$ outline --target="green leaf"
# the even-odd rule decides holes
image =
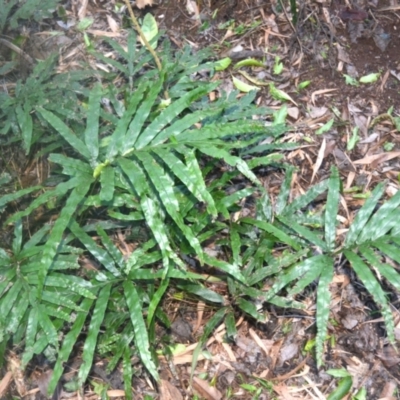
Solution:
[[[240,61],[236,63],[234,68],[237,69],[244,67],[258,67],[265,68],[265,64],[261,61],[251,58],[249,58]]]
[[[237,331],[236,327],[235,316],[233,312],[231,311],[226,314],[225,321],[224,320],[225,323],[227,335],[228,338],[235,340],[235,339],[237,335]]]
[[[204,260],[206,264],[208,264],[225,272],[232,276],[234,278],[238,280],[239,282],[246,283],[246,279],[245,278],[242,274],[238,265],[228,263],[222,260],[219,260],[206,254],[205,255]]]
[[[58,334],[56,329],[49,317],[44,306],[42,305],[38,305],[38,313],[37,315],[39,324],[45,334],[46,338],[48,344],[52,344],[54,347],[58,348]]]
[[[310,85],[311,81],[307,80],[308,81],[304,81],[300,82],[298,86],[297,87],[297,88],[299,91],[305,88]]]
[[[67,157],[62,154],[49,154],[49,161],[54,162],[52,163],[57,163],[63,167],[63,174],[71,176],[75,176],[85,174],[92,175],[92,169],[89,164],[83,161],[73,158]]]
[[[212,217],[216,217],[218,213],[213,198],[207,189],[194,149],[189,149],[184,146],[181,146],[177,149],[184,155],[186,162],[186,166],[176,157],[170,152],[164,151],[160,154],[163,159],[175,174],[186,186],[193,195],[200,201],[205,203],[207,208],[208,213],[212,215]],[[157,150],[156,154],[160,155],[159,151]]]
[[[344,378],[351,377],[350,373],[345,369],[343,368],[339,369],[330,369],[326,371],[326,373],[336,378]]]
[[[53,372],[48,388],[48,393],[51,397],[63,373],[64,369],[64,364],[67,362],[72,351],[77,342],[79,336],[83,328],[89,311],[93,303],[93,299],[84,299],[79,307],[83,311],[78,313],[70,331],[64,336],[61,348],[59,351],[56,363],[54,367]]]
[[[123,357],[123,361],[122,365],[123,369],[124,391],[124,393],[126,400],[131,400],[133,399],[132,394],[132,379],[133,373],[132,369],[131,354],[129,346],[124,347]]]
[[[273,68],[273,73],[276,75],[280,75],[283,70],[283,64],[280,60],[280,57],[278,56],[275,57],[275,62]]]
[[[300,250],[301,245],[289,236],[284,232],[277,228],[273,225],[267,222],[256,220],[246,217],[239,220],[243,223],[253,225],[271,234],[275,237],[281,242],[286,244],[290,246],[296,250]]]
[[[180,289],[181,289],[186,292],[193,294],[202,298],[207,301],[213,302],[216,303],[224,304],[224,298],[220,295],[214,291],[211,290],[199,284],[188,283],[184,282],[176,286]]]
[[[0,211],[2,211],[3,207],[10,202],[14,201],[23,196],[30,193],[41,189],[41,186],[33,186],[28,188],[20,190],[14,193],[7,194],[0,197]],[[19,218],[17,218],[13,220],[15,221]]]
[[[315,134],[319,135],[327,132],[332,128],[334,121],[334,119],[332,118],[317,130],[316,129]]]
[[[161,114],[156,117],[142,133],[135,144],[137,149],[142,149],[154,141],[155,143],[159,143],[158,136],[166,127],[196,100],[207,94],[218,86],[214,83],[204,85],[185,93],[182,97],[177,100],[172,102],[170,106],[163,110]],[[170,135],[176,134],[178,138],[180,131],[173,133],[172,128],[168,131]],[[165,138],[164,133],[162,138]]]
[[[362,260],[358,255],[350,251],[344,251],[344,254],[351,264],[357,275],[363,283],[368,291],[372,296],[377,305],[381,308],[383,318],[385,322],[386,327],[388,334],[389,340],[394,343],[394,325],[393,316],[386,297],[385,293],[382,288],[380,284],[377,280],[374,275],[366,264]]]
[[[276,203],[275,210],[276,214],[279,215],[283,212],[288,202],[292,180],[293,176],[294,168],[295,167],[291,166],[287,169],[285,176],[285,178],[281,186]]]
[[[33,123],[32,118],[30,114],[30,110],[27,103],[24,108],[20,104],[15,108],[15,112],[17,117],[18,123],[20,127],[24,144],[26,150],[26,154],[29,154],[30,149],[32,141]]]
[[[19,220],[15,223],[14,232],[14,238],[12,244],[12,248],[14,256],[16,256],[20,253],[22,244],[22,222],[23,221]]]
[[[295,105],[297,106],[297,104],[288,94],[281,90],[276,88],[274,84],[270,82],[269,86],[269,90],[272,97],[277,100],[286,100],[291,102]]]
[[[95,258],[99,262],[110,272],[116,277],[120,277],[121,275],[120,271],[115,267],[115,263],[112,257],[108,253],[108,252],[101,247],[97,245],[97,243],[80,227],[76,221],[72,221],[70,225],[70,229],[73,234],[77,237],[86,248]]]
[[[110,166],[106,166],[102,171],[100,176],[101,190],[99,195],[101,200],[107,202],[112,201],[114,195],[115,185],[114,170],[115,169]]]
[[[340,184],[339,173],[336,167],[332,167],[331,174],[329,181],[328,194],[326,207],[325,214],[325,239],[327,247],[330,251],[333,251],[335,247],[336,235],[336,220],[338,212],[340,192]]]
[[[118,121],[115,129],[111,137],[107,150],[107,160],[112,161],[117,154],[124,152],[125,142],[125,136],[132,118],[136,111],[139,104],[142,100],[145,92],[150,84],[150,81],[145,79],[141,79],[136,90],[132,93],[130,99],[129,97],[127,108],[124,112],[122,116]]]
[[[71,130],[62,120],[51,112],[46,110],[42,108],[38,108],[38,111],[42,116],[62,137],[77,151],[85,158],[90,161],[91,155],[89,151],[85,145]]]
[[[221,59],[216,62],[215,65],[215,70],[218,71],[222,71],[228,68],[231,63],[232,63],[232,59],[228,57]]]
[[[385,277],[389,284],[396,288],[396,290],[400,291],[400,273],[397,272],[394,267],[388,264],[380,262],[381,261],[370,247],[363,246],[358,249],[372,267],[373,266],[383,277]],[[385,253],[383,248],[381,251]]]
[[[0,325],[4,326],[5,323],[10,312],[14,306],[18,298],[23,287],[22,280],[18,279],[15,283],[13,283],[11,287],[8,291],[7,294],[0,299]]]
[[[221,321],[225,315],[228,310],[227,307],[223,307],[216,312],[208,321],[204,327],[203,333],[193,353],[192,359],[191,370],[191,380],[196,369],[197,361],[203,346],[209,338],[213,331]]]
[[[38,275],[39,280],[38,283],[38,294],[40,299],[41,294],[48,271],[53,263],[55,257],[58,251],[60,243],[61,243],[63,234],[76,210],[85,197],[90,188],[92,179],[87,176],[83,176],[78,181],[78,186],[73,189],[65,205],[55,223],[48,241],[46,243],[43,248],[43,254],[41,262],[41,268]]]
[[[242,298],[237,299],[237,304],[239,307],[241,309],[246,313],[248,314],[258,321],[266,323],[266,319],[265,316],[259,313],[255,304]]]
[[[300,211],[303,208],[307,207],[307,205],[313,201],[328,188],[329,180],[325,180],[313,186],[304,194],[296,198],[283,210],[282,214],[292,219],[294,214],[295,216],[296,211]]]
[[[88,333],[83,347],[82,358],[82,362],[78,374],[78,380],[81,386],[84,384],[92,366],[94,354],[101,325],[103,322],[109,299],[112,285],[107,283],[100,291],[93,311],[88,329]]]
[[[344,74],[343,75],[345,79],[345,83],[346,85],[359,86],[359,82],[354,78],[348,75]]]
[[[334,390],[327,398],[327,400],[340,400],[342,399],[349,393],[352,386],[352,378],[350,377],[346,377],[341,380],[338,385],[337,389]]]
[[[133,328],[136,347],[141,360],[149,372],[156,381],[159,381],[159,377],[156,366],[152,358],[150,350],[150,345],[146,326],[143,317],[142,303],[135,287],[130,281],[126,280],[123,284],[125,300],[128,307]]]
[[[324,263],[321,263],[321,268],[320,277],[317,290],[317,298],[316,323],[317,327],[316,348],[317,365],[320,367],[322,363],[323,349],[324,343],[326,339],[330,309],[331,294],[329,288],[329,286],[333,279],[334,270],[333,267],[333,259],[326,257]]]
[[[355,126],[352,132],[352,135],[349,140],[346,147],[347,149],[347,151],[352,151],[356,145],[359,140],[360,140],[360,136],[358,134],[359,128]]]
[[[104,229],[100,226],[98,226],[96,230],[101,239],[104,246],[108,252],[112,257],[116,264],[121,267],[125,264],[124,257],[122,253],[111,240],[109,236]],[[118,273],[115,276],[119,277],[121,275],[119,271],[115,271]]]
[[[362,234],[363,236],[371,234],[371,230],[366,231],[368,232],[363,233],[364,228],[379,201],[379,200],[384,192],[384,184],[381,182],[376,186],[371,195],[366,201],[362,208],[358,212],[347,234],[346,239],[344,245],[347,249],[357,241],[360,242],[356,239]]]
[[[242,92],[247,93],[253,90],[257,91],[261,89],[260,88],[256,86],[251,85],[244,82],[233,76],[232,75],[233,84],[238,90]]]
[[[96,84],[90,92],[88,108],[87,112],[87,116],[86,129],[84,134],[85,142],[87,148],[91,156],[90,160],[92,167],[95,167],[99,152],[99,124],[100,108],[100,104],[102,93],[102,88],[100,84]]]
[[[362,231],[359,236],[358,242],[362,243],[368,240],[374,241],[378,239],[384,235],[397,224],[399,213],[398,207],[400,206],[400,191],[398,191],[391,199],[385,202],[379,209],[370,219]]]
[[[171,279],[167,278],[163,280],[155,293],[152,297],[148,308],[147,321],[147,326],[151,326],[150,325],[156,312],[158,306],[165,292],[168,288],[169,286],[170,280]]]
[[[123,142],[122,149],[123,149],[122,154],[126,154],[130,152],[135,148],[140,148],[136,142],[139,137],[143,137],[144,133],[140,134],[144,125],[147,120],[151,110],[159,94],[162,89],[163,84],[163,80],[159,78],[156,82],[152,84],[149,91],[142,102],[129,126],[129,128],[125,135]],[[150,129],[148,126],[146,130]],[[154,124],[155,120],[151,125]]]
[[[361,77],[359,80],[360,83],[372,83],[377,81],[380,76],[380,73],[372,73]]]
[[[158,29],[157,22],[153,15],[151,13],[147,13],[143,18],[143,22],[141,28],[146,39],[154,50],[157,46],[157,42],[150,43],[152,39],[156,37],[158,33]]]
[[[36,338],[38,327],[38,306],[33,306],[29,313],[28,321],[25,334],[25,349],[21,359],[22,366],[28,365],[27,364],[33,356],[33,348]]]
[[[174,185],[170,177],[158,163],[146,152],[136,154],[141,161],[148,175],[155,187],[159,196],[169,215],[170,215],[198,256],[201,263],[203,263],[203,252],[199,242],[188,225],[186,225],[181,215],[179,208],[179,203],[176,197],[173,189]]]
[[[7,329],[6,327],[7,332],[12,333],[10,334],[15,334],[24,316],[28,309],[29,303],[29,297],[27,296],[22,296],[24,297],[20,297],[14,306],[12,311],[11,318],[7,318]]]

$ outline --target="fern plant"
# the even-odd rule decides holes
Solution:
[[[288,202],[290,184],[292,180],[293,167],[289,169],[274,208],[266,195],[258,201],[258,218],[244,218],[239,221],[244,237],[252,237],[252,242],[245,253],[246,267],[243,272],[248,284],[256,288],[252,296],[260,301],[272,302],[283,307],[302,307],[301,303],[296,302],[295,297],[313,282],[317,282],[317,298],[316,323],[317,327],[316,348],[317,365],[322,365],[323,347],[327,332],[331,296],[329,286],[333,279],[335,260],[343,256],[349,263],[358,277],[379,307],[386,325],[389,340],[394,343],[394,322],[388,299],[381,282],[383,278],[394,290],[400,291],[400,275],[395,266],[400,260],[400,233],[397,221],[400,211],[400,191],[381,206],[380,201],[384,191],[384,183],[378,184],[357,214],[344,240],[339,242],[336,232],[340,193],[340,181],[337,169],[333,167],[330,179],[319,183],[291,202]],[[305,210],[317,197],[327,191],[327,201],[322,213],[309,215]],[[272,288],[264,291],[256,287],[267,277],[273,280]],[[275,256],[273,251],[277,244],[288,246],[280,257]],[[251,295],[251,290],[244,288],[240,293]],[[285,289],[285,298],[277,296]],[[254,229],[260,232],[254,237]],[[244,239],[243,244],[249,243]]]
[[[53,173],[60,176],[55,187],[36,186],[0,197],[0,210],[4,211],[9,203],[29,194],[35,197],[25,209],[8,217],[6,224],[15,224],[13,248],[1,250],[0,271],[4,278],[0,284],[0,325],[2,354],[10,340],[18,345],[24,337],[22,362],[25,366],[34,355],[43,352],[56,362],[49,392],[53,391],[78,338],[86,331],[81,364],[78,376],[80,384],[84,383],[90,371],[96,349],[112,356],[111,367],[122,359],[126,392],[130,398],[131,365],[129,361],[134,353],[138,355],[151,375],[158,380],[156,361],[150,345],[153,341],[155,318],[168,325],[168,320],[159,307],[163,295],[173,281],[189,292],[223,305],[224,299],[200,283],[203,277],[188,270],[180,255],[181,248],[196,255],[201,264],[207,263],[219,269],[236,281],[247,284],[238,264],[220,261],[205,255],[198,235],[217,219],[219,212],[229,215],[228,207],[246,193],[217,202],[209,191],[204,178],[200,159],[222,160],[246,177],[263,193],[263,188],[251,169],[256,166],[272,163],[268,157],[255,158],[248,163],[230,151],[259,143],[268,136],[279,136],[283,131],[275,132],[275,127],[266,128],[264,121],[252,119],[258,114],[265,114],[265,110],[252,107],[254,94],[250,93],[232,106],[231,96],[210,105],[203,98],[217,87],[218,83],[195,83],[186,77],[179,62],[169,60],[161,74],[150,70],[137,77],[119,90],[112,86],[93,85],[82,111],[84,118],[71,124],[65,109],[56,110],[43,103],[34,106],[37,118],[48,125],[57,141],[62,143],[62,152],[50,154],[49,159],[53,166]],[[52,224],[47,224],[26,240],[22,221],[51,200],[60,210]],[[130,253],[124,254],[111,238],[118,230],[146,226],[151,237]],[[94,271],[81,268],[78,260],[83,251],[96,265]],[[136,60],[126,53],[121,53],[128,58],[126,72],[138,71]],[[209,64],[194,63],[191,56],[188,72],[213,67]],[[200,222],[192,219],[199,204],[205,209]],[[171,95],[169,105],[160,98],[166,86]],[[100,107],[106,98],[112,106],[111,112]],[[100,327],[105,327],[105,332],[100,335]],[[60,342],[60,332],[65,335]]]

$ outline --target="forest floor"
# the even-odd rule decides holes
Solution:
[[[400,117],[400,6],[388,0],[354,1],[351,5],[345,2],[299,1],[296,27],[289,7],[283,9],[280,1],[265,2],[257,0],[196,1],[158,0],[142,9],[134,9],[140,18],[150,12],[178,50],[188,45],[195,50],[211,45],[214,61],[230,57],[234,64],[242,60],[255,59],[264,63],[267,68],[245,67],[242,75],[235,68],[217,72],[214,78],[222,81],[223,90],[230,91],[234,88],[233,77],[258,89],[256,103],[278,111],[283,101],[272,97],[266,82],[270,82],[292,98],[287,104],[290,131],[286,136],[287,141],[301,143],[298,148],[285,152],[285,160],[297,168],[292,189],[297,193],[305,192],[311,185],[327,178],[332,165],[338,166],[344,189],[358,188],[358,196],[349,195],[344,201],[349,220],[365,202],[362,194],[368,192],[378,182],[386,180],[388,197],[399,188],[400,124],[396,125],[396,117]],[[170,360],[160,359],[162,384],[158,389],[140,372],[134,380],[135,399],[149,398],[172,399],[326,399],[343,379],[345,372],[351,377],[351,393],[334,399],[400,399],[400,358],[394,347],[388,346],[384,325],[374,302],[362,286],[350,280],[345,266],[339,266],[332,286],[331,319],[324,366],[318,370],[313,355],[312,346],[315,333],[315,293],[311,291],[301,300],[309,306],[305,313],[265,306],[268,321],[258,324],[239,314],[237,320],[238,338],[232,343],[225,343],[223,326],[213,334],[206,347],[208,352],[200,357],[191,388],[189,384],[192,356],[200,325],[214,314],[212,309],[200,310],[199,303],[178,299],[171,294],[164,299],[164,309],[173,322],[172,333],[175,342],[185,345],[184,352]],[[90,1],[86,7],[75,4],[66,10],[73,15],[92,16],[97,22],[87,31],[96,37],[105,32],[118,40],[121,22],[113,13],[114,1]],[[48,27],[43,26],[43,34],[32,35],[25,47],[33,58],[63,46],[64,64],[59,68],[68,68],[68,58],[73,59],[82,51],[82,42],[76,43],[67,30],[52,43],[50,38],[44,43]],[[99,387],[108,389],[104,392],[110,398],[122,398],[123,378],[118,368],[111,375],[106,372],[107,361],[99,359],[91,373],[91,382],[98,382],[85,391],[84,399],[102,398]],[[45,361],[38,358],[26,377],[32,398],[41,399],[48,375]],[[271,193],[278,193],[285,176],[277,171],[259,177]],[[80,394],[59,392],[59,399],[79,399]],[[67,382],[81,361],[77,356],[76,365],[69,365],[70,376],[62,378]],[[400,342],[400,325],[398,312],[396,334]],[[341,370],[334,377],[326,371]],[[398,299],[392,306],[399,309]]]

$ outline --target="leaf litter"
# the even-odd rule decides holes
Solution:
[[[398,17],[383,1],[375,1],[372,7],[361,1],[351,6],[305,2],[298,3],[298,32],[293,34],[290,9],[282,8],[279,2],[261,6],[255,1],[224,3],[218,8],[210,2],[177,2],[166,0],[155,1],[137,1],[137,7],[152,14],[178,48],[189,42],[195,49],[214,44],[214,59],[255,59],[264,65],[243,66],[242,74],[252,80],[245,88],[254,87],[258,88],[257,103],[278,111],[287,100],[295,105],[288,115],[292,130],[281,141],[301,143],[297,149],[284,152],[285,159],[299,169],[293,176],[290,189],[291,200],[304,194],[313,182],[327,178],[331,165],[336,165],[344,179],[345,195],[339,200],[346,213],[341,215],[339,232],[345,232],[364,202],[362,195],[382,179],[389,182],[388,197],[392,197],[398,189],[398,178],[400,174],[398,132],[400,112],[400,94],[399,88],[400,51],[397,31]],[[394,398],[395,389],[399,389],[399,359],[395,347],[388,343],[383,333],[382,318],[371,318],[378,310],[348,265],[339,263],[330,289],[331,299],[329,306],[333,317],[328,325],[329,334],[324,369],[318,371],[313,361],[313,342],[315,335],[315,292],[310,290],[306,296],[296,299],[304,305],[303,311],[267,304],[260,304],[266,317],[264,322],[256,322],[240,314],[235,315],[236,335],[226,341],[227,327],[223,324],[219,325],[199,356],[192,387],[203,399],[219,399],[230,390],[233,398],[253,398],[251,387],[261,390],[258,398],[302,399],[327,398],[338,381],[327,374],[325,370],[345,368],[352,378],[352,393],[365,386],[371,398]],[[173,298],[165,302],[165,312],[174,321],[175,341],[183,345],[183,350],[170,358],[161,356],[161,399],[190,398],[192,392],[189,385],[193,355],[204,325],[214,312],[212,308],[195,300],[184,301]],[[62,45],[59,71],[78,68],[83,34],[70,31],[73,22],[91,16],[96,18],[87,32],[95,37],[106,36],[121,39],[122,47],[125,34],[122,24],[122,12],[115,14],[112,8],[113,2],[83,2],[78,10],[69,10],[71,25],[66,25],[56,41],[39,41],[37,45],[44,53]],[[29,391],[18,369],[18,358],[14,353],[7,361],[18,395],[40,396],[50,372],[37,358],[36,370],[44,369],[40,379],[29,378],[38,385]],[[285,176],[278,170],[266,173],[262,169],[260,178],[275,203]],[[138,400],[155,391],[150,381],[139,374],[135,386]],[[393,293],[393,309],[396,339],[399,340],[400,318],[397,309],[398,297]],[[232,90],[235,77],[222,69],[216,77],[225,81],[225,90]],[[356,126],[359,130],[360,139],[350,152],[345,149]],[[0,381],[0,398],[7,390],[11,381],[9,372]],[[111,398],[123,398],[120,387],[111,387],[105,391]],[[316,132],[332,117],[335,123],[317,137]],[[278,56],[284,69],[274,76],[273,69]],[[358,83],[354,86],[346,84],[344,71]],[[312,83],[299,91],[300,84],[308,80]],[[94,393],[86,392],[84,398],[97,398]],[[359,186],[358,197],[349,190]],[[223,295],[227,289],[221,284],[218,291]],[[318,199],[312,212],[318,212]],[[40,36],[32,35],[32,44]],[[115,57],[110,50],[106,56]],[[247,212],[254,213],[251,206]]]

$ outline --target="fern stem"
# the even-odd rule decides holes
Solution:
[[[162,70],[162,65],[160,60],[154,49],[151,46],[144,34],[140,26],[131,6],[129,0],[125,0],[125,3],[127,7],[132,21],[137,31],[145,46],[154,58],[157,68],[161,73]],[[166,99],[169,99],[168,91],[164,91],[164,95]]]

